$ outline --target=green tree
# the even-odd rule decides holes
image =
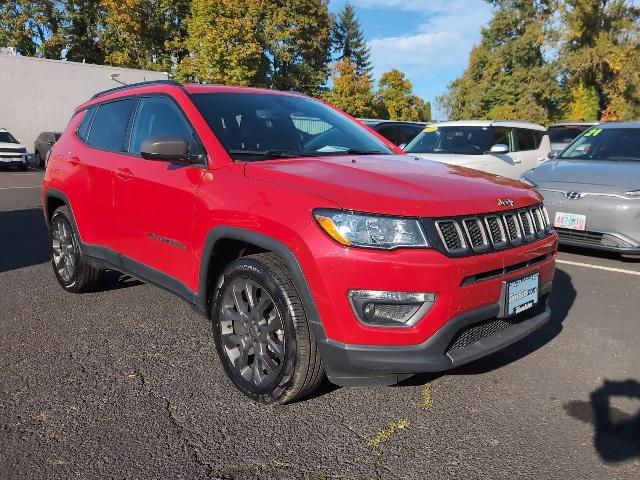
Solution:
[[[83,62],[95,64],[103,64],[105,58],[104,49],[100,37],[104,12],[100,3],[93,0],[65,0],[64,5],[64,12],[65,18],[64,35],[66,47],[65,59],[70,61]]]
[[[392,69],[381,76],[379,82],[378,96],[382,107],[381,115],[394,120],[430,121],[431,106],[419,97],[413,94],[413,87],[411,81],[407,79],[404,73],[396,69]]]
[[[178,68],[178,77],[194,81],[228,83],[243,85],[266,86],[284,90],[293,90],[310,93],[319,93],[327,81],[330,44],[330,18],[326,0],[193,0],[190,18],[187,23],[188,34],[186,45],[190,53]]]
[[[34,1],[18,0],[4,0],[0,5],[0,46],[13,47],[22,55],[58,59],[64,47],[64,43],[62,31],[62,15],[57,1],[51,0],[38,0]]]
[[[468,66],[462,76],[450,84],[448,92],[437,100],[450,119],[474,118],[485,119],[515,119],[528,120],[544,123],[557,115],[562,91],[557,81],[558,73],[557,64],[545,59],[545,49],[556,40],[550,32],[550,26],[554,9],[554,0],[490,0],[494,7],[494,15],[488,26],[482,30],[482,41],[472,49]]]
[[[186,53],[182,46],[186,32],[185,19],[189,11],[189,0],[100,0],[104,13],[104,30],[101,35],[105,53],[105,63],[117,66],[169,71]]]
[[[565,84],[574,90],[582,84],[588,89],[597,93],[600,105],[606,112],[606,119],[631,119],[640,115],[640,9],[628,0],[564,0],[562,11],[564,28],[561,46],[561,55],[562,63],[565,67],[563,72]]]
[[[594,121],[598,119],[600,108],[598,92],[595,87],[587,87],[584,83],[579,82],[571,89],[570,96],[570,101],[568,104],[565,119],[571,121]]]
[[[348,59],[355,63],[356,67],[356,71],[358,75],[371,74],[372,68],[370,60],[370,50],[366,43],[359,21],[356,17],[354,8],[351,4],[347,2],[339,13],[332,29],[332,44],[338,60],[343,60]]]
[[[368,75],[358,75],[355,63],[347,58],[339,61],[334,65],[332,80],[333,84],[331,89],[323,96],[327,101],[356,117],[372,117],[376,116],[379,110],[376,98],[372,89],[372,83]]]

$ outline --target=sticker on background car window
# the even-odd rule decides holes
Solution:
[[[427,133],[432,132],[434,132],[438,130],[438,127],[436,126],[428,126],[430,127],[426,127],[423,131]]]
[[[591,137],[599,135],[602,131],[602,129],[594,129],[589,131],[583,136],[587,137]]]

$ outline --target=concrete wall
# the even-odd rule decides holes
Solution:
[[[0,54],[0,128],[6,128],[26,145],[29,152],[33,153],[33,143],[37,135],[43,131],[62,131],[66,126],[75,107],[87,100],[94,94],[99,91],[125,84],[167,78],[166,73],[86,64]],[[115,80],[109,77],[114,73],[120,74]]]

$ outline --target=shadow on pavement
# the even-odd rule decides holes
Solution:
[[[609,400],[613,397],[623,397],[634,400],[640,400],[640,384],[636,380],[618,381],[611,381],[605,380],[602,386],[591,393],[589,401],[573,401],[562,405],[567,414],[595,427],[594,446],[601,458],[606,462],[620,462],[634,458],[640,458],[640,410],[634,415],[623,411],[611,405]]]
[[[559,245],[559,251],[561,252],[578,255],[604,259],[613,260],[620,262],[633,264],[634,263],[640,263],[640,256],[634,257],[624,257],[620,254],[613,252],[609,252],[601,250],[588,248],[589,247],[581,247],[569,245]]]
[[[0,211],[0,273],[43,263],[50,260],[48,233],[42,210],[38,208],[9,211]]]
[[[532,353],[547,344],[562,331],[562,325],[575,301],[577,294],[572,282],[570,275],[562,270],[556,269],[550,303],[552,315],[549,322],[525,338],[512,345],[481,359],[447,372],[418,374],[398,384],[400,386],[414,386],[430,382],[445,374],[456,375],[475,375],[495,370],[520,359]]]

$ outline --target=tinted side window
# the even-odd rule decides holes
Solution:
[[[512,139],[511,129],[504,127],[493,127],[493,140],[490,147],[497,144],[503,144],[509,147],[510,151],[514,151],[514,143]]]
[[[544,133],[535,130],[521,129],[516,129],[518,151],[534,150],[538,149],[542,139]]]
[[[181,137],[188,141],[190,145],[190,152],[196,154],[203,153],[201,148],[195,137],[191,127],[183,114],[173,101],[165,97],[143,97],[140,102],[136,115],[131,137],[131,141],[129,149],[131,153],[140,154],[142,144],[145,139],[153,137],[173,136]]]
[[[88,142],[89,144],[98,148],[115,151],[125,151],[125,142],[130,115],[134,104],[134,99],[126,99],[100,105],[97,110],[94,120],[89,133]]]
[[[77,133],[80,138],[86,141],[87,136],[96,108],[92,107],[86,111],[84,117],[79,126]]]

